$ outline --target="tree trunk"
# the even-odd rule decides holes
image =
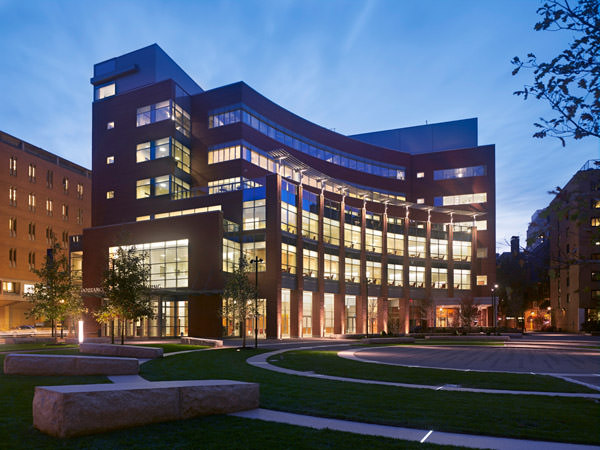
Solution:
[[[122,319],[121,322],[121,345],[124,345],[125,329],[125,319]]]
[[[51,337],[55,337],[55,322],[53,318],[51,321]]]
[[[111,337],[111,343],[114,344],[115,340],[115,335],[114,318],[111,322],[110,326],[111,330],[110,329]]]
[[[242,335],[242,345],[244,349],[246,346],[246,337],[245,328],[246,324],[245,321],[245,317],[241,322],[241,327],[240,327]]]

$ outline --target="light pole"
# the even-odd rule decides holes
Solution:
[[[497,299],[497,292],[498,286],[496,283],[493,288],[491,290],[492,297],[493,315],[493,322],[495,331],[497,331],[497,325],[498,307],[496,299]]]
[[[254,331],[255,335],[255,343],[254,347],[257,348],[258,344],[258,265],[264,261],[257,256],[250,261],[251,264],[255,264],[255,304],[254,315],[255,327]]]

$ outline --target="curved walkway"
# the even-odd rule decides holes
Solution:
[[[286,374],[338,381],[366,384],[372,384],[408,388],[451,391],[493,394],[526,395],[548,396],[559,397],[568,397],[591,398],[600,400],[600,394],[586,393],[569,393],[530,391],[503,390],[468,388],[459,387],[452,385],[429,385],[413,384],[360,379],[328,375],[314,373],[294,370],[280,367],[273,365],[268,362],[269,357],[292,350],[291,349],[283,349],[252,356],[246,360],[248,364],[268,370]],[[293,350],[307,350],[321,347],[309,346],[311,347],[300,347]]]

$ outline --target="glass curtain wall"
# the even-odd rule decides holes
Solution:
[[[282,289],[281,292],[281,338],[290,338],[290,322],[291,300],[291,293],[289,289]]]
[[[319,230],[319,210],[318,195],[304,189],[302,197],[302,237],[313,240],[318,240]]]
[[[327,294],[327,292],[324,296],[324,331],[323,336],[332,336],[334,332],[334,294]]]
[[[302,337],[312,337],[312,317],[313,299],[312,292],[303,292],[302,307],[303,311],[302,326]]]
[[[352,334],[356,333],[356,296],[346,295],[345,298],[346,325],[345,334]]]

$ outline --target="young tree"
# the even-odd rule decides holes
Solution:
[[[459,314],[461,325],[466,328],[467,332],[469,331],[474,320],[478,313],[478,308],[475,306],[473,298],[469,296],[461,298],[459,308]]]
[[[367,338],[369,335],[369,328],[372,334],[374,333],[374,323],[377,319],[378,305],[377,298],[368,297],[367,302],[367,312],[366,316],[367,322],[366,333],[367,331]],[[370,329],[369,327],[370,324]]]
[[[45,318],[52,322],[52,337],[56,335],[55,328],[58,321],[63,325],[68,317],[78,315],[85,312],[85,308],[71,277],[69,261],[66,251],[60,247],[52,235],[52,247],[45,257],[43,266],[39,269],[30,269],[38,277],[39,281],[35,283],[32,291],[25,294],[32,307],[26,316],[37,318]],[[63,337],[63,326],[61,327],[61,337]]]
[[[533,69],[534,77],[533,83],[513,93],[526,99],[531,95],[537,99],[547,101],[557,115],[550,119],[540,118],[541,123],[534,123],[538,130],[533,136],[540,139],[549,136],[557,137],[565,145],[565,136],[579,139],[589,136],[600,137],[600,6],[600,0],[579,0],[574,7],[566,0],[548,0],[536,11],[542,18],[533,28],[537,31],[565,31],[574,37],[568,48],[548,62],[539,62],[534,53],[528,53],[526,62],[515,56],[511,62],[515,67],[512,73],[516,75],[522,68]]]
[[[124,344],[126,320],[136,320],[142,317],[153,317],[154,313],[149,295],[149,269],[145,262],[146,255],[138,253],[134,247],[125,248],[119,247],[116,254],[109,263],[109,269],[105,272],[102,287],[106,300],[95,315],[99,321],[110,322],[116,318],[119,322],[121,327],[121,344]],[[114,343],[114,330],[112,334]]]
[[[251,270],[245,255],[241,255],[239,262],[230,275],[224,287],[223,296],[225,303],[222,314],[232,314],[234,321],[238,320],[240,324],[240,332],[242,339],[242,346],[246,348],[246,319],[253,318],[259,313],[255,309],[254,300],[256,292],[253,284],[249,279],[248,274]]]

